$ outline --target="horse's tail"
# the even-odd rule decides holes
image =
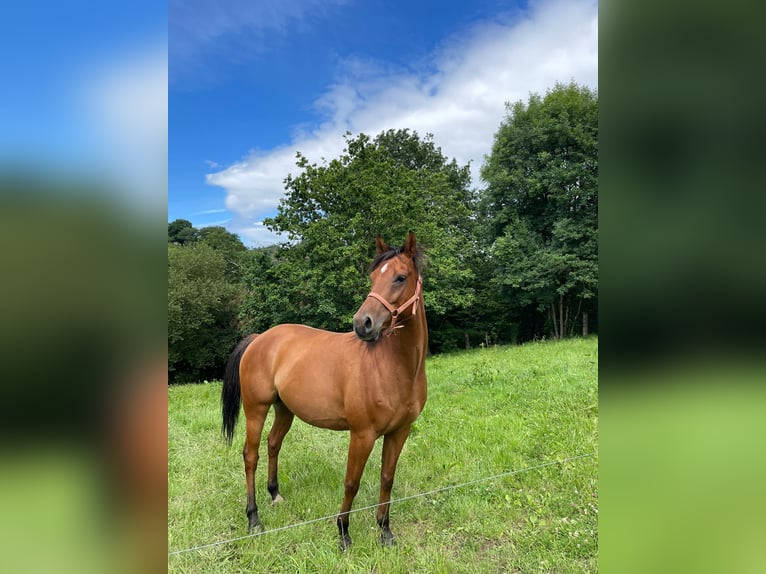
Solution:
[[[231,444],[233,437],[240,410],[241,402],[240,376],[239,369],[242,356],[249,345],[257,336],[257,334],[252,334],[239,342],[230,356],[226,366],[223,382],[221,398],[222,424],[221,432],[229,445]]]

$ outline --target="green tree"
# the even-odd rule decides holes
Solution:
[[[188,246],[168,245],[168,335],[169,373],[172,381],[191,380],[219,377],[229,353],[238,340],[237,310],[242,294],[241,286],[225,278],[226,261],[223,255],[203,242]]]
[[[474,245],[474,196],[469,189],[470,177],[469,168],[447,160],[428,134],[424,139],[409,130],[389,130],[371,138],[363,133],[356,137],[346,134],[346,148],[340,157],[320,165],[311,164],[300,152],[297,157],[298,176],[288,175],[285,181],[286,192],[275,217],[265,222],[270,229],[287,234],[290,240],[272,255],[262,252],[250,260],[246,282],[251,290],[243,307],[242,320],[254,330],[261,330],[279,322],[299,322],[338,331],[349,330],[353,314],[361,303],[368,285],[367,268],[373,256],[375,235],[381,234],[391,245],[403,241],[409,229],[416,233],[419,245],[426,247],[427,263],[423,270],[426,304],[434,346],[441,346],[438,329],[449,316],[471,305],[474,296],[470,284],[472,272],[468,264]]]
[[[183,219],[177,219],[168,224],[168,243],[173,243],[181,245],[190,244],[196,242],[199,238],[199,231],[194,227],[190,221]]]
[[[242,259],[247,250],[246,246],[242,242],[237,235],[228,231],[223,226],[211,226],[203,227],[199,232],[199,239],[200,243],[206,244],[223,256],[226,263],[226,269],[225,274],[228,279],[232,281],[240,281],[242,276]]]
[[[588,313],[595,308],[598,282],[597,221],[598,193],[598,95],[587,88],[571,84],[558,84],[543,97],[533,93],[526,104],[520,101],[507,106],[508,115],[497,132],[491,154],[486,159],[481,171],[482,177],[488,184],[481,197],[480,210],[485,222],[485,236],[494,273],[488,287],[505,299],[503,310],[506,316],[522,317],[528,308],[545,314],[548,331],[558,338],[570,335],[579,316],[582,320],[583,332],[587,334],[589,322]]]

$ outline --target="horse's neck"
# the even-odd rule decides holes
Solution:
[[[394,335],[394,344],[396,351],[402,358],[403,362],[407,367],[408,372],[413,378],[417,376],[424,367],[427,350],[427,326],[425,318],[425,310],[422,301],[418,304],[418,311],[416,316],[411,318],[403,327],[400,332]]]

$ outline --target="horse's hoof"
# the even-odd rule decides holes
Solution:
[[[278,503],[284,502],[284,498],[281,495],[277,494],[276,495],[272,500],[271,503],[272,507],[273,506]]]
[[[341,535],[340,542],[340,548],[342,552],[344,552],[351,546],[352,542],[350,536],[347,534],[343,534],[345,535]]]
[[[396,545],[395,536],[389,531],[381,531],[379,541],[381,545],[387,547],[391,547]]]
[[[248,533],[258,532],[262,532],[265,530],[263,526],[257,518],[256,520],[248,522]]]

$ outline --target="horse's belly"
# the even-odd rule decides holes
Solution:
[[[334,430],[348,430],[349,426],[341,398],[337,394],[334,388],[303,384],[298,381],[292,381],[276,386],[281,400],[298,418],[313,426]]]
[[[295,413],[301,420],[313,426],[326,429],[340,431],[349,430],[349,425],[345,418],[341,417],[325,417],[319,416],[313,412],[311,414],[307,413],[302,416],[297,413]]]

